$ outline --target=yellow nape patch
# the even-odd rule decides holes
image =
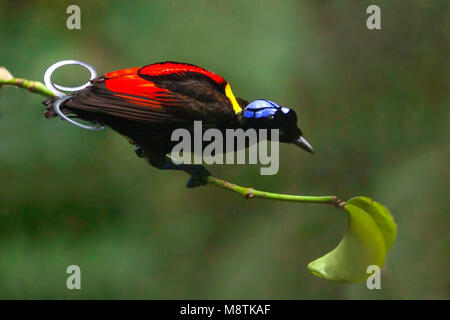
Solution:
[[[229,84],[227,84],[225,88],[225,93],[226,95],[229,99],[232,104],[235,114],[237,114],[242,111],[242,109],[238,103],[233,93]]]

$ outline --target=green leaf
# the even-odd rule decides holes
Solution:
[[[385,206],[366,197],[357,197],[348,201],[344,209],[349,213],[348,227],[343,239],[336,248],[327,254],[311,262],[308,267],[313,274],[333,281],[350,282],[359,282],[365,280],[369,275],[366,271],[368,266],[372,265],[376,265],[381,268],[385,261],[386,256],[396,237],[397,229],[395,222]]]

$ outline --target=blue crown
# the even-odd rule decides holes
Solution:
[[[273,115],[280,110],[286,114],[291,110],[288,108],[282,107],[275,103],[271,101],[265,100],[255,100],[245,107],[243,116],[246,118],[256,118],[254,119],[262,118],[266,118]]]

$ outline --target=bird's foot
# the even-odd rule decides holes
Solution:
[[[138,145],[135,149],[135,152],[138,157],[143,158],[145,157],[145,151],[143,147],[139,146]]]
[[[193,188],[208,184],[206,177],[210,176],[211,175],[209,171],[203,166],[199,165],[191,174],[191,176],[186,185],[187,188]]]
[[[164,164],[161,168],[163,170],[183,170],[190,174],[191,176],[186,185],[187,188],[193,188],[207,184],[206,177],[210,175],[210,173],[204,166],[200,165],[175,164],[173,162],[169,162]]]

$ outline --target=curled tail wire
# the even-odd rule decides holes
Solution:
[[[102,126],[94,127],[85,125],[77,122],[67,117],[61,109],[62,104],[67,100],[71,98],[71,96],[67,95],[58,90],[69,91],[78,91],[84,89],[90,85],[90,81],[96,78],[97,74],[94,68],[90,65],[86,63],[76,60],[64,60],[56,63],[49,67],[46,71],[44,75],[44,82],[47,87],[50,91],[56,95],[56,97],[49,98],[43,101],[44,105],[46,105],[47,109],[45,113],[46,118],[52,118],[58,116],[62,119],[67,121],[75,125],[84,129],[91,130],[101,130],[105,128]],[[78,87],[66,87],[55,84],[52,83],[51,77],[54,71],[61,67],[66,65],[80,65],[84,67],[90,71],[91,75],[90,80],[83,85]]]

